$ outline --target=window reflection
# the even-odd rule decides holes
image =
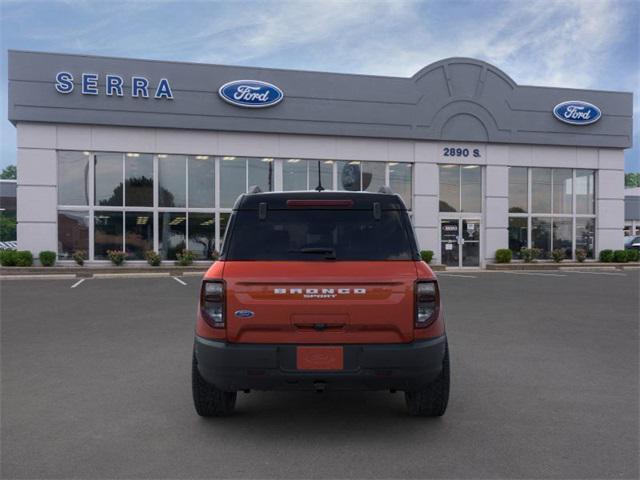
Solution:
[[[215,249],[215,224],[214,213],[189,213],[188,217],[189,245],[189,249],[195,254],[196,258],[203,260],[210,260]]]
[[[509,213],[526,213],[528,210],[528,176],[526,167],[509,167]]]
[[[481,168],[476,165],[466,165],[461,168],[461,212],[482,212],[482,203]]]
[[[118,153],[96,153],[94,161],[95,193],[95,205],[104,206],[123,206],[123,155]]]
[[[571,169],[553,169],[553,213],[559,214],[568,213],[572,213],[572,198],[573,194],[572,181],[573,173]]]
[[[60,259],[71,259],[74,252],[78,250],[83,250],[88,256],[89,246],[89,211],[58,211],[57,222],[58,220],[58,255]]]
[[[128,153],[125,156],[125,201],[127,206],[153,206],[153,156],[148,154]]]
[[[592,170],[576,170],[576,182],[575,186],[576,206],[576,213],[581,214],[595,214],[595,172]]]
[[[385,174],[386,164],[382,162],[361,162],[362,180],[362,191],[377,192],[382,186],[386,185]]]
[[[531,168],[532,184],[532,213],[551,213],[551,169],[547,168]]]
[[[264,158],[254,158],[248,160],[248,187],[256,185],[264,192],[273,191],[274,169],[274,159],[269,157]]]
[[[285,191],[308,190],[308,165],[307,161],[296,159],[288,159],[283,161],[283,190]]]
[[[107,250],[123,250],[123,212],[107,212],[99,211],[94,213],[94,259],[108,259]]]
[[[528,241],[528,228],[527,224],[528,222],[527,218],[513,217],[509,219],[508,231],[509,239],[509,248],[512,252],[514,258],[521,258],[521,249],[527,247]]]
[[[214,157],[199,155],[189,157],[188,161],[189,181],[189,208],[215,208],[215,161]]]
[[[326,190],[330,190],[334,189],[333,182],[333,160],[308,160],[308,165],[309,177],[308,190],[314,190],[319,186],[318,175],[318,161],[320,168],[320,177],[322,181],[322,187]]]
[[[564,251],[565,257],[569,259],[573,257],[572,246],[572,233],[573,227],[572,222],[572,218],[559,218],[555,217],[553,220],[553,249],[559,249]]]
[[[540,250],[540,258],[546,259],[550,257],[551,235],[551,219],[542,217],[532,217],[532,229],[531,234],[532,248],[536,248]]]
[[[90,156],[89,152],[82,152],[62,151],[58,153],[58,205],[88,205],[89,197],[89,162]]]
[[[221,178],[220,185],[220,206],[224,208],[232,208],[239,195],[246,192],[247,187],[246,168],[246,159],[237,157],[230,156],[221,158],[220,165],[220,174]]]
[[[594,258],[595,240],[595,218],[576,218],[576,249],[584,249],[587,253],[587,258]]]
[[[160,207],[186,207],[186,157],[175,155],[158,155],[158,178],[159,182],[158,199],[158,203]]]
[[[400,163],[392,162],[388,164],[389,172],[389,185],[393,192],[400,194],[408,210],[412,208],[412,164],[408,163]]]
[[[460,168],[456,165],[439,165],[440,203],[440,212],[458,212],[460,209]]]
[[[153,212],[127,212],[125,215],[125,250],[128,254],[127,259],[132,260],[144,260],[144,254],[146,251],[153,250]]]
[[[186,212],[160,212],[158,216],[159,246],[159,250],[160,254],[163,259],[176,259],[176,253],[180,252],[186,248],[186,224],[187,217]]]

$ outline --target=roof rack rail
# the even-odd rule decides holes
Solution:
[[[391,188],[387,185],[383,185],[379,188],[378,193],[385,194],[394,194],[394,193]]]
[[[247,193],[249,194],[253,194],[262,193],[262,191],[258,185],[254,185],[250,186]]]

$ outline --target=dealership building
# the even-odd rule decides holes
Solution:
[[[407,78],[244,67],[18,51],[9,51],[9,120],[17,127],[17,240],[19,249],[58,251],[60,260],[69,259],[75,250],[85,250],[91,261],[106,261],[108,249],[126,250],[129,260],[143,260],[146,250],[156,250],[168,261],[185,247],[204,260],[219,248],[235,199],[255,184],[263,191],[313,190],[320,184],[327,190],[377,191],[384,184],[403,197],[410,213],[421,248],[435,251],[435,261],[453,267],[481,267],[493,261],[497,249],[511,248],[517,258],[522,247],[540,248],[546,258],[553,249],[563,249],[570,259],[580,247],[593,258],[602,249],[622,249],[624,224],[624,152],[632,143],[632,93],[518,85],[509,75],[491,64],[468,58],[449,58],[429,65]]]

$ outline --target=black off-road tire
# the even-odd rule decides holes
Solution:
[[[419,391],[411,392],[405,392],[405,396],[406,404],[409,414],[413,416],[436,417],[441,416],[445,413],[448,403],[450,383],[450,371],[448,345],[445,345],[445,353],[441,372],[437,378],[423,389]]]
[[[196,359],[194,353],[192,363],[192,391],[194,404],[197,414],[203,417],[214,417],[227,416],[234,412],[237,396],[237,392],[226,392],[219,389],[204,380],[199,372]]]

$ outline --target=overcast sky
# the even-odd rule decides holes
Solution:
[[[0,0],[2,60],[0,64],[1,136],[0,167],[15,163],[15,129],[7,120],[7,86],[6,49],[19,49],[156,59],[399,76],[409,76],[434,61],[453,56],[475,57],[496,65],[520,84],[634,91],[634,148],[626,152],[626,170],[640,171],[640,136],[638,126],[640,107],[640,0],[575,0],[375,1],[318,0],[280,1],[136,1],[130,2],[83,0]]]

